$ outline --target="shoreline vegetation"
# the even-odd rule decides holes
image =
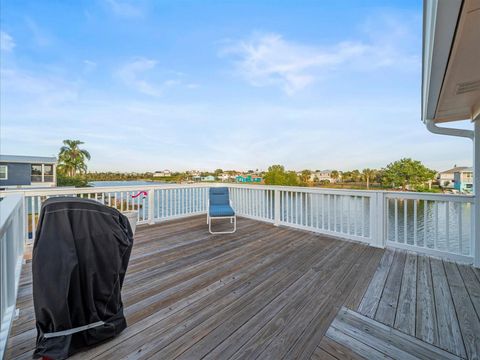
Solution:
[[[84,143],[79,140],[64,140],[58,156],[59,162],[57,169],[57,186],[87,187],[92,181],[148,181],[166,183],[174,183],[199,182],[205,179],[209,181],[236,182],[236,176],[251,176],[262,179],[255,184],[316,187],[340,189],[375,190],[393,190],[429,192],[443,192],[434,179],[437,172],[424,166],[420,161],[406,158],[393,162],[380,169],[374,169],[366,168],[361,171],[357,169],[349,171],[327,170],[328,178],[320,179],[315,175],[322,172],[318,170],[314,171],[308,169],[298,172],[286,169],[281,165],[272,165],[265,171],[254,170],[242,171],[217,169],[212,172],[189,171],[185,172],[168,172],[167,176],[158,176],[153,172],[136,173],[106,172],[87,172],[87,163],[91,158],[90,152],[80,147]]]

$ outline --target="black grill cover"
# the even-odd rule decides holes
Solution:
[[[92,345],[119,334],[126,326],[121,297],[121,291],[133,244],[133,235],[128,219],[117,210],[103,205],[93,200],[64,197],[46,199],[41,210],[33,252],[32,266],[33,276],[33,295],[37,332],[37,341],[34,358],[45,356],[52,359],[65,359],[83,347]],[[101,321],[105,324],[72,334],[46,338],[44,334],[67,330],[95,323]]]

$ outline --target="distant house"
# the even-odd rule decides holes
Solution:
[[[166,169],[167,170],[160,171],[156,171],[153,175],[153,177],[168,177],[172,175],[171,171]]]
[[[57,161],[55,157],[22,156],[14,155],[0,155],[0,188],[13,188],[36,187],[52,187],[56,186],[56,169]]]
[[[438,183],[440,187],[445,188],[452,188],[450,189],[456,188],[455,185],[455,175],[454,175],[456,172],[471,171],[472,168],[468,167],[459,167],[455,166],[454,168],[438,173],[437,178]]]
[[[454,173],[454,188],[459,191],[469,193],[473,191],[473,168],[463,168],[462,170],[456,171]]]
[[[258,176],[251,175],[241,176],[243,175],[239,175],[234,179],[239,183],[260,183],[262,182],[262,178]]]
[[[319,182],[323,182],[327,181],[331,183],[336,181],[331,177],[331,170],[321,170],[323,171],[318,171],[311,174],[310,180],[313,181]]]
[[[207,176],[201,177],[201,181],[206,182],[211,182],[215,181],[215,177],[213,175],[209,175]]]
[[[225,173],[221,173],[218,177],[219,180],[223,182],[225,182],[229,180],[231,178],[229,174]]]
[[[200,174],[200,171],[196,170],[188,170],[186,173],[191,176],[200,176],[201,172]]]

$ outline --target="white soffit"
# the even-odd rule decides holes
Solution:
[[[465,0],[462,7],[448,61],[447,69],[444,77],[438,102],[436,106],[435,115],[433,119],[436,122],[444,122],[471,119],[477,117],[480,113],[480,0]]]

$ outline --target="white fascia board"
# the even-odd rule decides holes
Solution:
[[[450,53],[453,43],[456,28],[463,0],[424,0],[423,19],[423,41],[422,64],[422,121],[434,120],[440,94],[448,63]]]

